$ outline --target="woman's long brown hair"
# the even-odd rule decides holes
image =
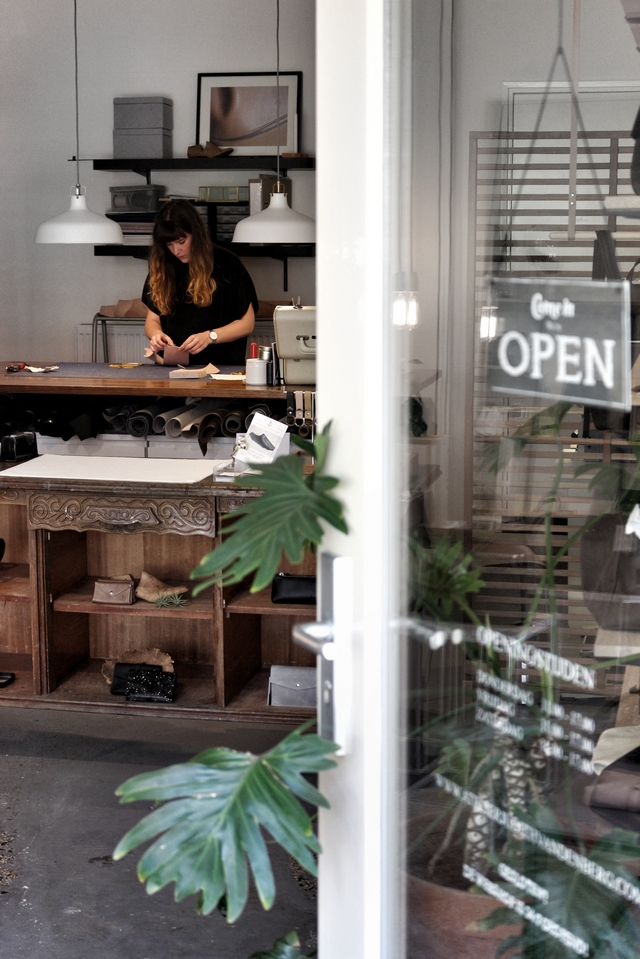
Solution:
[[[210,305],[216,284],[212,276],[213,266],[213,247],[203,222],[197,210],[185,200],[173,200],[164,204],[157,217],[153,228],[153,243],[149,257],[149,284],[151,296],[161,315],[169,315],[173,312],[176,287],[178,260],[167,248],[167,244],[191,235],[192,239],[189,263],[189,282],[186,296],[198,307]]]

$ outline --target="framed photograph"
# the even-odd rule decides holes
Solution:
[[[302,72],[280,72],[279,104],[276,73],[269,73],[216,73],[198,74],[196,143],[204,144],[210,141],[222,147],[232,147],[235,155],[276,155],[279,135],[281,153],[299,152],[299,119],[301,111]]]

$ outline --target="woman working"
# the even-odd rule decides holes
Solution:
[[[149,257],[149,271],[141,297],[148,310],[144,329],[153,352],[160,353],[168,346],[175,346],[189,353],[189,363],[244,365],[247,337],[253,330],[258,303],[254,285],[243,264],[233,253],[218,247],[214,248],[199,214],[191,204],[182,200],[173,200],[164,205],[154,223],[153,242]]]

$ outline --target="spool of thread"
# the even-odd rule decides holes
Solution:
[[[246,360],[246,386],[265,386],[267,382],[267,364],[265,360],[251,357]]]

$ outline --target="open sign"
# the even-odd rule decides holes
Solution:
[[[571,401],[582,404],[627,410],[631,407],[630,384],[631,361],[629,284],[625,281],[612,281],[515,279],[495,277],[489,283],[491,309],[496,314],[495,335],[489,344],[487,377],[490,389],[497,392]]]

